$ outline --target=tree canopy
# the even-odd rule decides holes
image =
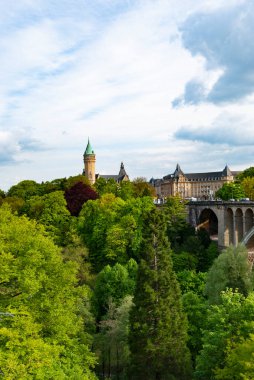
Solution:
[[[216,197],[226,201],[232,199],[238,200],[245,197],[245,194],[243,186],[239,183],[235,182],[230,182],[232,183],[226,183],[217,191],[215,195]]]
[[[241,294],[230,289],[222,293],[222,301],[220,305],[213,305],[208,309],[207,320],[203,329],[202,348],[197,359],[197,364],[195,374],[195,379],[206,380],[223,379],[252,379],[244,376],[248,374],[247,362],[245,371],[238,377],[234,377],[234,370],[232,366],[233,355],[238,351],[231,351],[237,349],[242,342],[251,338],[251,333],[253,336],[254,330],[253,320],[254,318],[254,294],[252,293],[246,298]],[[228,372],[231,366],[231,377],[223,377],[226,372]],[[235,360],[236,370],[239,374],[239,366]]]
[[[112,265],[118,262],[122,264],[127,263],[130,258],[138,259],[139,250],[142,237],[142,231],[144,224],[144,215],[155,207],[151,198],[147,197],[126,200],[116,197],[112,194],[104,194],[101,198],[94,201],[89,201],[85,203],[80,213],[79,220],[79,230],[84,242],[87,246],[89,250],[89,257],[94,268],[98,272],[107,264]]]
[[[84,322],[81,311],[82,300],[88,291],[86,287],[78,287],[76,273],[78,268],[74,262],[63,262],[60,251],[46,235],[42,227],[24,217],[13,216],[9,209],[1,207],[0,212],[0,313],[0,367],[4,377],[9,380],[20,379],[77,379],[90,380],[94,378],[91,368],[94,364],[95,360],[89,349],[90,338],[84,330]]]
[[[190,356],[186,345],[187,339],[187,320],[182,308],[180,288],[178,284],[176,276],[173,270],[171,254],[165,232],[165,223],[163,223],[162,214],[153,210],[149,215],[147,219],[141,253],[141,258],[138,269],[137,283],[133,301],[134,305],[130,314],[130,339],[131,363],[130,378],[133,380],[143,378],[149,380],[186,379],[190,379]]]
[[[219,303],[221,299],[221,292],[226,290],[226,288],[232,288],[233,290],[237,290],[245,296],[253,289],[254,281],[252,266],[248,259],[248,253],[246,247],[239,245],[236,247],[230,246],[221,253],[215,260],[208,272],[205,293],[208,297],[209,303]]]

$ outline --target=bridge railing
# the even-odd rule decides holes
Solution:
[[[214,206],[218,205],[233,206],[245,206],[254,207],[254,201],[231,201],[213,200],[197,200],[195,201],[189,201],[188,200],[187,205],[206,206]]]

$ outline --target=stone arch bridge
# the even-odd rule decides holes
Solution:
[[[209,233],[211,239],[218,241],[218,245],[221,249],[227,247],[231,244],[236,245],[239,243],[245,244],[249,252],[253,254],[254,252],[254,202],[250,201],[236,201],[232,202],[216,201],[190,201],[187,206],[189,223],[198,229],[201,228],[205,228]]]

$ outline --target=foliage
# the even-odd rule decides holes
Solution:
[[[155,189],[152,185],[147,182],[146,178],[142,177],[138,177],[132,180],[133,187],[134,195],[136,197],[143,197],[145,196],[156,197],[156,193]]]
[[[60,179],[55,179],[51,181],[42,182],[40,185],[40,195],[44,195],[55,191],[63,191],[65,188],[65,184],[67,180],[66,178],[58,178]]]
[[[68,177],[64,183],[64,190],[72,188],[74,185],[81,182],[82,183],[85,185],[90,187],[90,182],[86,176],[79,174],[81,175],[71,176],[69,178]]]
[[[94,358],[89,349],[90,338],[83,330],[84,322],[82,316],[83,303],[82,299],[87,297],[88,289],[78,287],[76,277],[77,266],[71,262],[63,262],[59,250],[45,234],[43,227],[24,217],[13,216],[8,209],[1,207],[0,212],[0,309],[0,368],[7,380],[30,379],[77,379],[90,380],[94,378],[90,368],[95,362]]]
[[[5,205],[3,204],[9,205],[9,206],[13,213],[20,213],[23,207],[25,202],[23,198],[19,198],[15,196],[11,197],[9,196],[4,197],[6,198],[1,199],[0,204]]]
[[[245,177],[242,181],[241,183],[243,187],[246,197],[247,197],[251,200],[254,200],[254,177]]]
[[[168,198],[163,208],[163,212],[165,215],[167,226],[167,235],[174,253],[172,257],[173,258],[174,270],[177,272],[186,269],[188,270],[207,271],[215,257],[217,256],[218,252],[213,243],[211,247],[211,240],[206,230],[202,229],[196,232],[194,228],[187,223],[187,216],[186,203],[178,196],[173,196]]]
[[[21,198],[26,200],[33,196],[41,194],[40,193],[40,184],[32,180],[25,180],[18,183],[18,184],[13,186],[8,190],[7,195],[10,197],[16,197]]]
[[[119,188],[118,186],[118,191],[117,196],[118,196],[123,199],[126,200],[130,199],[135,196],[135,190],[132,182],[130,181],[122,181],[120,184]],[[150,195],[148,194],[147,194],[148,196]]]
[[[200,351],[202,347],[201,337],[202,335],[202,330],[205,324],[207,311],[207,302],[203,296],[206,280],[207,273],[202,272],[198,272],[198,273],[193,270],[184,270],[177,273],[177,277],[180,285],[183,296],[182,297],[183,307],[188,319],[188,346],[191,353],[194,368],[195,366],[196,357]]]
[[[240,181],[241,181],[245,178],[250,177],[254,177],[254,167],[250,167],[241,172],[237,175],[237,180]]]
[[[172,196],[168,197],[164,206],[165,214],[170,232],[172,228],[176,228],[179,229],[179,226],[185,226],[186,222],[187,213],[186,206],[185,208],[186,204],[179,196]]]
[[[188,322],[188,346],[191,353],[193,364],[195,368],[196,358],[200,351],[202,347],[202,340],[201,342],[202,331],[204,328],[206,323],[207,311],[208,308],[207,303],[202,295],[197,293],[191,290],[183,294],[182,300],[184,309],[187,316]]]
[[[242,245],[238,245],[237,247],[230,246],[219,255],[208,272],[205,292],[208,297],[210,303],[219,303],[221,291],[226,290],[226,288],[231,288],[234,290],[238,289],[239,292],[246,296],[253,288],[253,274],[251,264],[248,260],[248,253],[246,248]]]
[[[0,198],[5,198],[6,194],[3,190],[0,189]]]
[[[109,193],[113,194],[118,197],[122,198],[123,200],[127,200],[133,197],[137,197],[138,196],[135,185],[135,181],[133,184],[131,181],[123,181],[119,183],[117,183],[114,179],[110,179],[106,180],[106,179],[101,177],[96,180],[94,187],[95,186],[97,193],[101,196]],[[146,195],[147,195],[149,196],[151,192],[147,192]],[[143,192],[142,195],[145,195]],[[144,185],[145,189],[146,185]]]
[[[189,292],[193,292],[198,295],[203,295],[205,287],[206,282],[207,274],[206,272],[197,272],[193,270],[188,270],[184,270],[177,273],[177,275],[178,282],[179,282],[182,294],[188,293]]]
[[[202,337],[203,346],[199,356],[197,358],[197,364],[195,374],[195,378],[205,380],[216,379],[216,373],[220,374],[220,369],[224,368],[227,355],[244,339],[248,339],[250,335],[254,333],[254,326],[253,322],[254,316],[254,297],[253,293],[246,298],[240,293],[227,290],[226,292],[222,292],[222,300],[220,305],[212,305],[208,310],[206,326],[203,331],[203,339]],[[239,379],[242,377],[238,377],[235,379]],[[220,379],[225,378],[219,377]]]
[[[188,251],[189,257],[191,254],[192,259],[192,263],[196,263],[196,267],[189,265],[190,259],[185,263],[185,269],[196,269],[197,271],[206,272],[209,268],[219,253],[216,243],[210,242],[209,246],[205,247],[202,243],[202,239],[201,239],[199,234],[195,234],[195,235],[187,237],[180,248],[184,252]],[[182,266],[180,270],[184,270]]]
[[[133,295],[135,287],[136,279],[137,267],[137,263],[131,258],[128,263],[124,266],[118,263],[111,267],[109,265],[105,266],[101,272],[97,276],[95,283],[93,297],[93,306],[95,314],[99,321],[106,312],[108,308],[109,303],[112,302],[118,307],[123,298],[128,295]]]
[[[196,270],[198,262],[198,259],[191,253],[183,251],[182,251],[178,253],[172,253],[173,266],[176,273],[180,271],[180,272],[185,270],[185,269],[189,271]]]
[[[80,211],[81,211],[83,204],[89,200],[94,200],[98,198],[98,196],[96,192],[88,185],[87,185],[82,182],[76,182],[75,184],[65,190],[65,197],[67,204],[67,208],[73,217],[74,216],[78,216]]]
[[[240,379],[245,380],[252,380],[254,377],[254,334],[250,334],[249,338],[241,340],[241,342],[235,345],[234,349],[228,348],[227,351],[227,355],[225,365],[223,368],[217,368],[215,371],[215,380],[236,380]]]
[[[45,226],[45,228],[54,240],[56,244],[61,245],[66,245],[66,237],[70,227],[71,220],[71,216],[66,206],[66,202],[63,191],[56,191],[40,197],[40,196],[31,197],[29,200],[27,200],[23,208],[22,212],[31,218],[36,220]]]
[[[167,235],[170,242],[172,248],[174,252],[172,257],[175,271],[180,271],[186,269],[195,269],[197,265],[197,258],[189,252],[189,243],[187,249],[182,247],[183,243],[191,236],[195,236],[195,230],[186,222],[187,216],[186,205],[179,196],[171,196],[173,197],[168,197],[164,206],[163,211],[166,220],[167,228]]]
[[[230,182],[232,183],[224,183],[222,187],[215,193],[215,197],[218,198],[219,198],[225,201],[232,199],[238,200],[245,197],[245,194],[243,186],[239,183],[235,182]]]
[[[101,198],[94,201],[89,201],[85,203],[80,213],[79,220],[79,228],[80,234],[89,251],[89,257],[95,271],[99,272],[106,264],[113,265],[117,262],[123,264],[127,263],[130,258],[138,259],[138,256],[140,247],[144,222],[144,215],[155,207],[150,197],[139,198],[135,199],[133,198],[126,201],[117,197],[112,194],[104,194]]]
[[[96,336],[95,341],[95,350],[100,359],[97,373],[101,373],[104,379],[106,375],[109,378],[126,379],[126,372],[129,362],[129,355],[130,355],[128,342],[129,326],[129,312],[132,305],[132,297],[129,295],[122,299],[120,305],[118,306],[111,301],[108,305],[108,311],[99,325],[99,332]]]
[[[86,284],[90,285],[91,284],[93,280],[93,276],[91,274],[91,265],[88,259],[88,252],[87,248],[83,245],[82,244],[72,245],[73,244],[69,244],[65,247],[63,247],[62,252],[62,256],[64,261],[72,261],[78,264],[78,268],[77,277],[80,285]]]
[[[190,376],[190,360],[188,350],[186,346],[187,336],[187,324],[185,315],[182,308],[180,289],[174,272],[172,266],[171,254],[165,232],[165,222],[160,211],[154,211],[147,217],[146,226],[142,247],[142,255],[139,266],[136,289],[133,300],[134,304],[130,314],[130,326],[131,374],[130,378],[133,380],[142,378],[147,380],[158,379],[188,379]]]
[[[95,188],[100,197],[106,194],[112,194],[116,196],[118,195],[118,189],[120,186],[120,184],[119,184],[113,179],[112,178],[107,180],[105,178],[101,177],[99,177],[96,181],[94,185]]]

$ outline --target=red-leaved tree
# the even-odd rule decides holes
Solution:
[[[83,204],[89,200],[94,200],[98,198],[98,194],[88,185],[87,185],[82,182],[78,182],[69,188],[65,190],[65,198],[67,203],[67,207],[72,216],[78,216],[80,211],[81,211]]]

